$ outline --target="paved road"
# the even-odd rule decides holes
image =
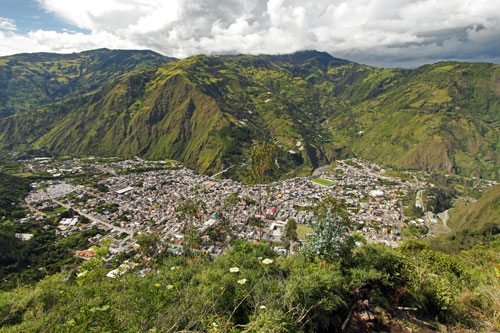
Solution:
[[[215,179],[215,177],[226,172],[227,171],[236,166],[237,165],[233,165],[215,174],[210,177],[211,178]]]
[[[114,176],[118,176],[118,174],[115,169],[109,168],[104,168],[99,166],[95,166],[96,169],[104,173],[106,173],[110,174]]]
[[[442,220],[444,225],[447,226],[447,223],[449,219],[449,210],[447,210],[443,212],[438,214],[438,217]]]
[[[66,204],[54,199],[51,200],[64,207],[68,209],[72,209],[77,212],[81,215],[96,223],[101,224],[115,230],[126,233],[130,235],[134,235],[131,232],[123,228],[115,226],[111,224],[98,219],[95,217],[89,214],[85,213],[82,212],[79,208],[73,207],[70,205]]]
[[[30,210],[30,211],[34,212],[39,213],[43,216],[46,217],[48,216],[43,212],[39,210],[27,203],[26,203],[28,207]]]

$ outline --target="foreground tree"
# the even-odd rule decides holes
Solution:
[[[306,246],[303,250],[304,254],[309,257],[319,257],[327,261],[332,261],[340,256],[343,251],[343,248],[347,241],[347,235],[348,229],[342,218],[339,214],[329,213],[321,220],[316,222],[314,226],[314,232],[308,237]]]
[[[293,246],[294,242],[298,242],[297,228],[296,221],[294,218],[290,218],[287,223],[284,229],[283,236],[284,234],[285,241],[284,243],[287,250],[287,255],[289,252],[291,247]]]
[[[140,251],[142,252],[144,256],[151,258],[155,257],[158,253],[161,246],[160,237],[158,233],[151,233],[145,232],[147,233],[141,233],[137,238],[137,243],[140,247]]]
[[[247,164],[247,173],[246,182],[252,185],[268,183],[274,181],[278,176],[278,167],[275,161],[278,150],[277,146],[273,142],[265,141],[253,146],[250,151],[250,159]]]
[[[330,196],[325,196],[322,200],[313,210],[315,216],[314,225],[314,231],[307,239],[307,245],[301,249],[305,256],[312,258],[318,257],[327,261],[332,261],[341,256],[345,247],[348,242],[348,238],[349,226],[347,216],[347,212],[344,205],[338,200]]]
[[[279,168],[276,162],[278,148],[273,142],[266,141],[253,146],[250,152],[250,159],[247,164],[247,172],[246,183],[252,185],[259,185],[259,201],[261,214],[264,214],[264,201],[265,199],[263,194],[266,189],[267,191],[267,184],[279,178]],[[259,229],[259,240],[262,239],[262,222],[258,223]]]

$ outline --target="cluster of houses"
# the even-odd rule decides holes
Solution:
[[[256,242],[264,238],[278,245],[276,250],[281,251],[282,232],[287,222],[293,218],[299,226],[315,224],[312,209],[324,196],[329,195],[341,200],[346,204],[353,229],[363,234],[370,242],[382,242],[395,247],[400,237],[401,228],[410,224],[423,225],[425,220],[414,220],[403,215],[402,201],[409,191],[418,191],[426,187],[425,183],[386,177],[384,169],[376,164],[360,160],[337,161],[336,166],[326,169],[314,177],[298,177],[263,185],[248,186],[230,179],[215,179],[205,175],[200,175],[180,165],[168,163],[169,167],[162,168],[163,162],[155,162],[154,167],[147,171],[151,164],[140,159],[111,162],[82,161],[75,159],[63,162],[65,170],[94,170],[107,173],[107,176],[97,176],[94,180],[99,186],[86,186],[91,180],[86,179],[80,184],[70,181],[61,181],[55,184],[49,180],[38,185],[43,187],[33,192],[25,199],[29,205],[61,205],[71,208],[91,221],[82,225],[77,215],[59,221],[62,236],[95,226],[105,229],[112,240],[110,251],[112,255],[137,249],[136,236],[142,233],[157,233],[165,246],[162,250],[180,254],[189,245],[186,235],[195,231],[201,238],[195,250],[217,255],[223,252],[232,238],[241,238]],[[65,172],[51,165],[50,160],[29,161],[28,168],[35,170],[51,168],[58,172]],[[81,251],[75,255],[91,258],[91,253]],[[143,167],[142,172],[123,172]],[[313,181],[319,176],[323,181]]]

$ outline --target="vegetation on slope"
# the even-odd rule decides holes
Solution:
[[[31,188],[29,182],[24,179],[10,175],[1,171],[0,172],[0,220],[7,220],[7,219],[23,217],[24,215],[23,209],[20,209],[19,205],[30,190]]]
[[[31,112],[19,107],[16,115],[0,120],[0,148],[13,150],[24,149],[46,149],[55,154],[143,156],[151,158],[170,158],[178,160],[200,172],[212,173],[246,162],[251,143],[263,139],[272,139],[280,146],[283,170],[305,173],[336,158],[348,156],[353,151],[363,157],[394,166],[500,179],[498,165],[500,161],[499,132],[500,112],[498,84],[500,77],[500,69],[497,65],[447,62],[424,66],[416,70],[380,69],[334,58],[322,52],[306,51],[283,56],[196,56],[125,75],[112,84],[97,80],[100,88],[88,94],[75,94],[70,98]],[[227,175],[236,177],[238,168],[232,168]],[[133,65],[139,67],[139,59]]]
[[[452,230],[450,234],[442,235],[430,241],[431,247],[450,253],[469,249],[482,243],[488,243],[499,240],[498,234],[500,233],[500,185],[496,185],[488,190],[478,201],[461,206],[450,211],[450,219],[447,225]]]
[[[69,97],[84,94],[100,88],[105,84],[113,83],[129,72],[158,66],[174,59],[149,51],[117,50],[100,49],[81,53],[65,54],[37,53],[0,57],[0,118],[19,112],[31,110],[41,106],[65,99]]]
[[[57,243],[56,230],[60,218],[71,217],[64,214],[59,218],[50,218],[22,223],[17,222],[25,216],[25,210],[21,205],[25,197],[31,189],[29,182],[25,179],[13,176],[0,171],[0,282],[0,289],[9,289],[15,287],[19,284],[33,283],[48,275],[58,272],[66,265],[77,262],[73,254],[74,250],[81,249],[88,245],[88,238],[100,232],[96,228],[73,235]],[[23,234],[32,234],[33,238],[26,241],[21,240],[16,237],[16,233]]]
[[[436,252],[415,243],[410,243],[398,250],[369,245],[350,250],[349,254],[333,262],[311,261],[301,256],[279,257],[268,246],[238,242],[229,253],[211,261],[178,257],[171,257],[156,266],[143,278],[129,272],[116,279],[105,278],[106,270],[99,259],[84,263],[79,274],[67,271],[46,279],[31,288],[22,288],[0,294],[0,328],[5,332],[56,330],[54,331],[145,331],[152,330],[165,332],[186,330],[201,331],[281,332],[286,331],[339,331],[344,322],[347,331],[376,331],[410,327],[437,330],[441,325],[465,327],[482,330],[491,330],[499,327],[498,317],[492,315],[498,308],[498,278],[487,262],[468,269],[455,257]],[[487,287],[493,298],[478,292]],[[416,307],[418,311],[401,310],[401,307],[411,308]]]
[[[19,224],[6,224],[0,225],[0,280],[2,281],[0,289],[7,290],[14,288],[20,285],[32,284],[47,276],[60,272],[63,268],[74,267],[81,260],[74,257],[74,251],[87,249],[89,244],[87,239],[103,232],[96,228],[84,231],[70,236],[61,241],[57,241],[56,230],[58,223],[54,218],[50,220],[30,222]],[[31,234],[34,236],[29,240],[22,240],[15,237],[15,233],[24,233]]]

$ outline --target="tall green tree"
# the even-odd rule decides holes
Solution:
[[[288,254],[289,252],[291,247],[293,246],[294,242],[297,242],[298,240],[297,228],[296,221],[294,218],[290,218],[285,226],[283,234],[285,239],[285,244],[287,251]]]
[[[347,223],[348,212],[343,202],[331,195],[325,195],[318,204],[314,207],[312,211],[314,215],[316,220],[323,220],[326,216],[330,214],[334,214],[338,215],[342,217],[344,222]]]
[[[267,184],[279,178],[279,167],[276,162],[278,151],[278,147],[273,143],[269,141],[265,141],[253,146],[250,152],[250,159],[247,163],[247,173],[246,182],[251,185],[259,185],[259,196],[260,210],[261,214],[265,214],[264,209],[264,193],[267,188]],[[259,240],[262,240],[262,221],[259,222]]]
[[[184,242],[184,253],[188,256],[192,256],[195,250],[197,250],[201,247],[202,243],[201,235],[199,231],[199,230],[192,226],[191,226],[188,231],[185,235]]]
[[[336,213],[328,213],[325,217],[314,224],[314,231],[307,239],[307,245],[303,248],[303,252],[306,256],[311,258],[318,257],[327,261],[332,261],[339,257],[347,240],[347,226],[340,215]]]
[[[275,161],[278,151],[278,147],[273,143],[269,141],[264,141],[252,147],[250,151],[250,159],[247,164],[247,173],[246,182],[252,185],[269,183],[278,178],[279,168]]]
[[[152,258],[157,255],[161,244],[160,243],[160,237],[158,233],[149,233],[145,232],[147,233],[141,233],[137,238],[137,243],[140,247],[140,251],[146,256]]]
[[[315,216],[314,221],[314,231],[307,239],[307,245],[302,248],[302,252],[307,256],[311,258],[318,257],[328,261],[333,261],[341,255],[346,244],[347,244],[349,227],[347,210],[341,201],[329,195],[323,198],[320,202],[313,210]]]

